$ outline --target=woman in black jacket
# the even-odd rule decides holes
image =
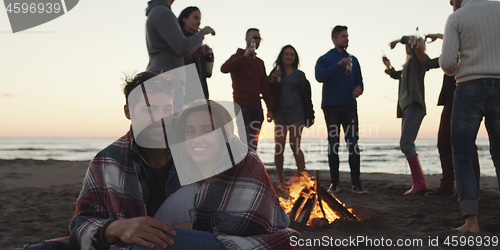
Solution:
[[[305,162],[304,155],[300,147],[302,131],[304,126],[310,127],[314,121],[314,113],[311,98],[311,90],[310,85],[304,73],[298,69],[299,62],[299,58],[294,47],[290,45],[286,45],[282,49],[275,63],[275,67],[270,74],[270,81],[273,100],[273,113],[275,124],[275,163],[278,174],[280,187],[284,187],[285,181],[283,170],[284,157],[283,157],[285,142],[288,131],[290,132],[290,145],[296,162],[297,168],[299,173],[305,170]]]

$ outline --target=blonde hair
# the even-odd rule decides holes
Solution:
[[[426,50],[426,44],[425,39],[421,38],[423,37],[418,37],[417,45],[424,53]],[[412,56],[412,54],[407,54],[407,57],[405,63],[406,64]],[[406,46],[412,46],[408,44],[407,44]]]

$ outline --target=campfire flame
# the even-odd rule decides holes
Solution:
[[[327,202],[322,197],[321,201],[324,215],[318,203],[316,185],[315,181],[309,177],[308,172],[301,172],[299,176],[292,176],[290,182],[287,182],[287,187],[283,190],[288,193],[288,198],[279,197],[280,204],[285,211],[289,215],[300,196],[305,196],[306,199],[315,196],[313,208],[310,214],[309,220],[308,220],[306,225],[313,226],[312,221],[317,218],[325,218],[330,223],[337,219],[344,217],[341,213],[331,209]],[[306,202],[305,202],[297,209],[295,218],[290,218],[290,220],[295,220],[303,210]],[[335,197],[329,194],[326,194],[334,198],[337,202],[345,207],[346,206]],[[348,211],[352,213],[352,208],[347,208]],[[353,215],[356,220],[357,218]]]

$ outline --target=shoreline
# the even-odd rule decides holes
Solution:
[[[384,238],[395,240],[399,238],[412,239],[423,239],[425,244],[417,249],[449,249],[441,242],[438,247],[426,246],[429,236],[433,239],[437,237],[443,242],[447,236],[472,236],[477,237],[500,236],[500,194],[498,190],[497,179],[493,177],[481,177],[481,187],[479,191],[480,227],[482,232],[478,234],[461,234],[450,229],[463,223],[460,213],[456,196],[448,196],[440,198],[428,198],[423,195],[403,196],[403,192],[411,187],[411,176],[407,175],[376,173],[361,173],[361,179],[369,194],[356,194],[351,192],[349,173],[341,172],[340,177],[341,191],[336,194],[337,198],[351,208],[362,221],[337,220],[323,228],[314,228],[291,223],[290,226],[301,233],[301,239],[320,239],[325,236],[341,239],[360,236],[376,239]],[[67,229],[74,212],[75,203],[82,186],[82,182],[88,167],[89,161],[23,160],[0,160],[0,250],[21,246],[25,244],[36,244],[45,240],[67,236]],[[428,175],[427,181],[431,190],[438,187],[440,175]],[[329,171],[320,171],[321,182],[326,189],[329,184]],[[277,175],[275,170],[268,167],[267,171],[275,188],[277,183]],[[327,249],[323,246],[304,246],[300,249]],[[296,171],[284,170],[287,180]],[[348,246],[341,249],[365,249],[359,246]],[[279,196],[287,195],[281,190],[276,190]],[[383,247],[383,249],[401,249],[396,247]],[[311,176],[315,171],[309,170]]]

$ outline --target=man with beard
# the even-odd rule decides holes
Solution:
[[[126,134],[98,153],[91,162],[84,180],[83,187],[76,204],[76,210],[70,225],[70,236],[53,240],[30,246],[23,246],[22,250],[46,250],[55,249],[59,250],[84,249],[108,249],[112,246],[116,249],[129,249],[133,244],[153,248],[156,244],[164,248],[175,243],[171,237],[177,234],[168,224],[152,217],[166,199],[181,187],[166,136],[166,131],[171,127],[173,112],[173,93],[174,83],[167,72],[162,74],[147,71],[137,74],[133,79],[126,79],[124,90],[126,101],[124,108],[125,116],[132,121],[132,126]],[[178,208],[171,213],[179,212]]]
[[[273,121],[271,94],[269,82],[265,68],[264,62],[257,56],[255,50],[259,48],[262,39],[259,30],[255,28],[251,28],[247,30],[245,39],[246,43],[246,49],[238,48],[237,52],[230,57],[221,67],[221,73],[231,73],[233,92],[233,101],[239,105],[240,110],[235,113],[241,112],[244,120],[245,128],[239,129],[240,138],[245,139],[249,147],[256,151],[258,146],[259,137],[263,121],[264,121],[263,110],[261,104],[261,99],[264,99],[267,107],[267,122]]]
[[[348,46],[348,34],[346,26],[336,26],[332,31],[332,40],[335,47],[318,59],[315,69],[316,81],[323,83],[322,100],[322,107],[328,128],[328,159],[331,177],[331,184],[328,191],[333,193],[340,190],[339,185],[339,148],[340,126],[342,125],[344,132],[346,142],[349,152],[349,163],[351,171],[351,182],[353,192],[360,193],[367,193],[361,184],[360,177],[360,158],[358,144],[358,123],[357,104],[356,99],[363,93],[363,84],[360,66],[357,58],[347,53],[346,49]]]
[[[173,91],[174,83],[163,74],[146,71],[137,75],[132,79],[127,79],[124,88],[126,103],[124,107],[125,116],[132,121],[131,129],[121,138],[97,154],[91,163],[84,181],[83,189],[77,201],[75,214],[71,222],[69,244],[76,249],[89,249],[93,247],[100,249],[106,249],[113,245],[119,248],[134,244],[150,247],[155,243],[163,247],[174,243],[167,235],[176,235],[167,223],[151,218],[166,198],[180,188],[180,184],[165,135],[172,121],[173,109]]]

